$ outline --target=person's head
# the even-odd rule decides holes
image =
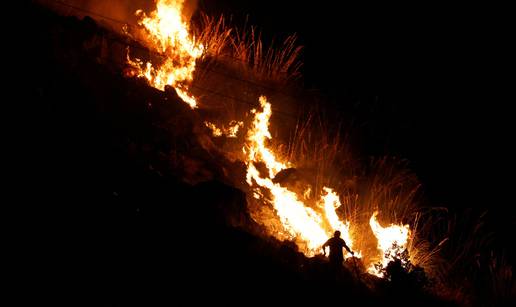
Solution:
[[[334,232],[334,237],[340,237],[341,236],[341,232],[337,230],[337,231]]]

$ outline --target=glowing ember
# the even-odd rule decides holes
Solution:
[[[128,62],[135,71],[138,77],[146,78],[153,87],[162,90],[168,85],[174,87],[179,97],[193,108],[197,107],[197,103],[194,97],[188,93],[189,89],[186,83],[192,81],[197,59],[202,55],[204,48],[201,44],[196,44],[193,38],[189,34],[188,26],[182,16],[183,4],[184,0],[157,0],[156,9],[148,16],[139,9],[136,13],[140,18],[139,23],[146,31],[147,35],[146,40],[148,47],[164,56],[164,62],[159,65],[154,65],[150,62],[144,63],[139,59],[131,60],[128,54]]]
[[[405,250],[410,232],[409,225],[395,225],[393,224],[387,227],[382,227],[378,222],[376,218],[378,213],[376,210],[370,218],[370,225],[373,232],[378,241],[378,248],[382,254],[381,265],[380,269],[373,264],[367,271],[382,278],[383,274],[380,270],[381,268],[385,268],[390,261],[400,257],[398,256]]]
[[[308,200],[310,198],[311,192],[311,188],[309,187],[304,191],[303,195],[304,199]]]
[[[232,120],[229,124],[227,128],[225,127],[219,128],[214,124],[210,122],[206,121],[204,122],[205,126],[209,128],[212,132],[213,136],[218,137],[219,137],[223,135],[229,138],[236,138],[239,130],[239,128],[243,126],[243,122],[241,121],[236,121]]]
[[[208,127],[212,132],[213,136],[218,137],[222,136],[222,130],[214,125],[213,123],[206,121],[204,122],[207,128]]]

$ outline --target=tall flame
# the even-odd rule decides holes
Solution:
[[[378,213],[376,210],[370,218],[370,226],[374,234],[378,241],[378,249],[382,252],[381,267],[385,268],[390,261],[400,257],[399,256],[406,248],[410,232],[409,225],[395,225],[393,224],[387,227],[382,227],[376,219]],[[368,272],[376,275],[382,278],[383,274],[374,264],[368,269]]]
[[[256,183],[254,196],[262,199],[259,187],[267,189],[271,196],[269,201],[273,206],[282,224],[292,239],[298,239],[306,244],[305,254],[310,256],[315,254],[322,245],[335,230],[340,230],[345,240],[351,246],[351,239],[349,235],[349,223],[343,223],[339,220],[335,210],[340,204],[337,194],[328,188],[324,188],[325,194],[318,203],[324,204],[324,212],[319,213],[302,202],[297,194],[271,180],[276,174],[291,165],[286,162],[279,161],[274,152],[266,146],[266,141],[272,138],[269,129],[269,120],[272,114],[271,106],[265,97],[261,96],[259,100],[263,112],[252,110],[254,119],[247,135],[247,144],[245,148],[247,171],[247,183],[252,186]],[[254,164],[261,161],[267,168],[267,174],[260,173]],[[331,227],[326,226],[329,223]]]
[[[350,222],[341,222],[335,210],[341,206],[338,194],[329,188],[323,187],[322,194],[313,209],[303,201],[310,201],[312,192],[310,187],[301,196],[273,181],[274,177],[282,170],[293,166],[287,161],[282,161],[266,143],[272,138],[269,129],[269,121],[272,114],[271,105],[263,95],[259,99],[261,110],[251,109],[254,118],[247,132],[245,144],[243,150],[247,167],[246,180],[253,190],[253,196],[261,202],[272,204],[279,219],[289,238],[298,242],[303,252],[308,256],[315,255],[324,242],[332,235],[335,230],[339,230],[343,238],[351,249],[353,242],[350,232]],[[163,59],[159,64],[143,61],[137,58],[131,59],[128,52],[127,61],[136,75],[147,80],[154,87],[163,91],[168,84],[175,89],[179,97],[193,109],[198,107],[197,100],[189,91],[189,86],[192,82],[197,60],[203,55],[204,46],[196,42],[189,32],[189,27],[182,14],[184,0],[156,0],[156,9],[147,16],[142,10],[135,12],[139,18],[138,24],[145,30],[145,42],[151,50],[160,54]],[[378,242],[378,249],[382,254],[381,267],[385,267],[392,259],[397,258],[406,247],[410,231],[408,225],[391,225],[383,228],[376,219],[377,211],[370,218],[369,224]],[[219,128],[206,120],[205,124],[215,136],[237,137],[238,129],[243,126],[243,122],[237,121],[230,122],[228,127]],[[382,271],[373,265],[367,271],[382,277]],[[257,163],[263,164],[267,171],[258,171]],[[355,253],[359,258],[361,253]]]
[[[325,215],[332,229],[341,231],[341,236],[345,241],[350,249],[354,248],[353,247],[353,242],[349,230],[350,226],[349,222],[344,223],[340,221],[335,210],[341,206],[339,196],[331,189],[323,186],[323,190],[326,195],[322,195],[320,202],[323,203]],[[355,253],[355,256],[360,257],[360,253]]]
[[[136,74],[140,77],[146,78],[153,87],[162,90],[168,85],[172,86],[176,91],[179,97],[193,108],[197,108],[197,101],[189,92],[189,88],[187,83],[192,81],[197,59],[200,58],[203,53],[204,48],[202,44],[197,44],[193,38],[189,35],[189,28],[182,15],[183,6],[184,0],[157,0],[156,9],[148,16],[139,9],[136,13],[140,18],[138,24],[146,30],[148,47],[164,56],[164,62],[159,65],[154,65],[149,62],[144,63],[139,59],[131,60],[128,54],[128,63],[136,70]]]
[[[280,171],[287,168],[287,164],[278,161],[275,155],[265,144],[266,140],[271,139],[271,135],[269,131],[269,121],[272,114],[271,105],[264,96],[259,97],[259,101],[263,111],[259,112],[254,109],[250,111],[256,115],[249,131],[247,139],[249,144],[247,145],[248,153],[247,151],[248,160],[256,162],[263,161],[269,169],[269,178],[272,178]],[[251,183],[248,175],[247,180],[250,185]]]

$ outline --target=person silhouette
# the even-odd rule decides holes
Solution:
[[[345,241],[341,237],[341,231],[336,230],[333,237],[329,239],[324,243],[322,247],[323,251],[323,255],[326,255],[326,250],[324,249],[328,246],[330,251],[329,254],[330,263],[334,266],[337,267],[342,265],[342,261],[344,260],[342,248],[344,248],[350,253],[354,256],[354,252],[350,250]]]

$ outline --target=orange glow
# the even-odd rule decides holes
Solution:
[[[340,231],[342,237],[358,258],[362,257],[362,252],[352,249],[359,246],[358,237],[352,237],[350,222],[339,217],[337,210],[341,205],[339,196],[333,189],[315,184],[305,184],[289,189],[274,180],[280,171],[296,167],[279,155],[269,143],[272,139],[269,127],[272,114],[271,105],[265,96],[259,96],[260,108],[251,110],[252,121],[246,123],[246,132],[241,134],[238,142],[245,138],[242,150],[246,169],[246,181],[250,188],[249,198],[252,203],[266,206],[269,220],[263,220],[261,225],[274,224],[275,229],[269,233],[279,239],[288,239],[294,241],[302,252],[307,256],[313,256],[319,253],[324,242],[333,235],[336,230]],[[152,62],[130,57],[128,48],[127,58],[132,74],[147,80],[150,85],[162,91],[168,85],[175,89],[178,96],[193,109],[198,108],[198,102],[190,91],[196,67],[196,61],[203,56],[206,48],[190,35],[189,26],[182,15],[184,0],[156,0],[156,9],[147,15],[139,9],[136,14],[139,18],[138,22],[144,34],[143,43],[153,52],[159,54],[160,61]],[[376,219],[378,212],[374,212],[368,222],[378,242],[377,247],[381,255],[380,263],[383,268],[406,248],[410,232],[409,225],[392,225],[383,228]],[[244,126],[244,121],[232,120],[229,124],[221,125],[204,120],[204,125],[209,129],[214,137],[236,138]],[[383,273],[373,263],[367,272],[382,277]],[[364,209],[368,216],[371,211]],[[352,256],[347,253],[346,258]]]
[[[261,161],[265,163],[269,170],[269,178],[272,178],[280,171],[287,168],[287,163],[279,162],[273,152],[265,144],[266,140],[271,139],[271,135],[269,131],[269,120],[272,114],[271,104],[267,102],[266,97],[262,96],[258,99],[263,110],[262,112],[258,112],[254,109],[250,112],[256,115],[255,116],[252,126],[248,132],[247,137],[248,145],[244,149],[244,153],[246,153],[248,158],[248,162],[257,162]],[[247,182],[251,184],[248,174]]]
[[[215,124],[207,121],[204,122],[206,127],[207,127],[212,131],[212,135],[215,137],[220,137],[224,135],[225,136],[229,138],[236,138],[239,130],[243,125],[243,121],[238,121],[232,120],[227,127],[218,128]]]
[[[229,123],[229,127],[224,130],[226,131],[225,133],[228,137],[232,137],[233,138],[237,137],[237,134],[240,128],[241,127],[243,126],[243,122],[241,121],[232,121]]]
[[[382,227],[378,222],[376,218],[379,212],[375,211],[370,219],[370,226],[374,234],[378,241],[378,248],[382,254],[381,264],[384,269],[390,261],[396,258],[398,258],[395,256],[401,254],[406,247],[410,232],[409,225],[398,225],[392,224],[387,227]],[[376,268],[373,263],[368,270],[369,273],[382,277],[383,277],[383,273]]]
[[[153,87],[162,90],[168,85],[172,86],[176,91],[179,97],[193,108],[197,108],[197,101],[189,92],[187,83],[192,81],[197,59],[203,54],[204,48],[201,44],[197,44],[193,38],[189,35],[189,28],[182,15],[183,4],[184,0],[157,0],[156,9],[148,16],[140,10],[135,13],[141,18],[137,23],[145,29],[147,47],[156,52],[164,56],[164,62],[158,65],[150,62],[143,63],[140,59],[131,60],[128,53],[128,63],[135,71],[138,77],[146,78]]]
[[[214,124],[210,122],[205,121],[204,124],[205,122],[206,127],[208,127],[212,132],[213,136],[218,137],[222,136],[222,130],[219,128]]]
[[[353,249],[353,242],[350,235],[349,230],[349,222],[344,223],[340,221],[335,210],[341,206],[340,200],[338,195],[330,188],[324,187],[323,190],[325,194],[321,196],[320,202],[323,204],[324,210],[325,215],[330,225],[333,230],[339,230],[341,233],[341,237],[347,244],[350,249]],[[355,257],[360,257],[360,253],[355,253]],[[350,253],[346,257],[350,257]]]
[[[303,196],[303,198],[307,200],[310,198],[311,192],[311,188],[309,187],[304,191]]]

